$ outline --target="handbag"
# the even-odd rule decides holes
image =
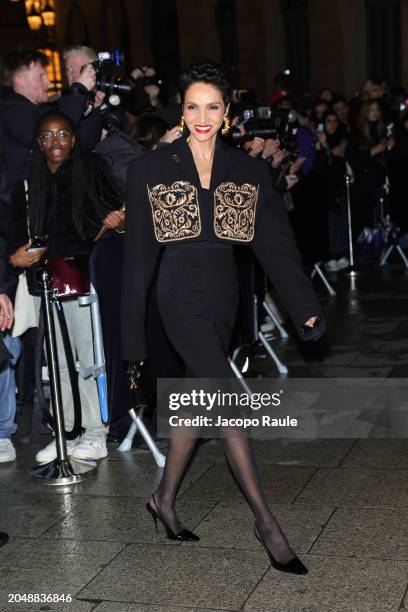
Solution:
[[[52,280],[51,285],[52,289],[56,290],[59,299],[66,299],[89,295],[90,291],[89,255],[76,255],[74,256],[64,256],[47,258],[45,264],[52,275]]]
[[[12,330],[12,337],[18,337],[25,333],[29,328],[37,327],[38,323],[38,314],[34,297],[30,294],[28,289],[26,272],[24,271],[19,276],[18,284],[14,304],[14,324]],[[30,235],[28,219],[28,184],[26,180],[24,182],[25,190],[25,194],[27,205],[27,226],[29,239],[30,239]]]
[[[18,337],[25,333],[30,328],[37,327],[38,323],[38,314],[34,298],[28,291],[26,272],[20,273],[14,304],[14,324],[12,330],[12,337]]]

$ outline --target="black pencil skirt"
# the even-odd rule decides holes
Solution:
[[[231,378],[231,370],[227,360],[238,304],[238,282],[233,247],[229,245],[198,242],[167,247],[163,255],[160,265],[157,294],[160,313],[166,333],[172,345],[184,362],[186,369],[186,376],[202,378]]]

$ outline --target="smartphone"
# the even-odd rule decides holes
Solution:
[[[32,246],[26,250],[28,251],[26,252],[30,253],[34,253],[44,249],[45,248],[44,246],[40,247],[34,247]]]
[[[317,126],[316,130],[318,134],[322,134],[324,131],[324,124],[322,123],[318,123]]]
[[[27,252],[32,253],[34,253],[45,248],[47,243],[47,236],[34,236],[31,246],[27,249]]]

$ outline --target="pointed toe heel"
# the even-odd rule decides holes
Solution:
[[[272,566],[277,570],[280,571],[297,575],[304,575],[308,573],[308,570],[301,560],[296,556],[285,564],[279,562],[274,558],[272,554],[267,547],[263,539],[255,527],[254,530],[254,535],[258,540],[264,547],[267,553]]]
[[[201,538],[189,530],[187,529],[183,529],[180,533],[176,534],[169,529],[171,532],[172,536],[170,537],[168,532],[168,536],[170,539],[174,539],[182,541],[199,541],[200,539]],[[167,527],[166,525],[166,531],[167,529],[168,525]]]
[[[146,508],[147,512],[151,515],[154,521],[156,534],[158,532],[158,528],[157,521],[161,522],[165,528],[168,539],[179,541],[199,541],[201,538],[189,530],[184,528],[183,530],[176,534],[165,521],[158,511],[158,505],[153,494],[153,500],[156,508],[151,507],[150,502],[146,503]]]

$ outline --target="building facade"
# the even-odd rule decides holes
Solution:
[[[151,63],[165,80],[174,80],[180,69],[197,59],[210,58],[229,65],[240,87],[256,87],[262,99],[267,100],[273,88],[274,75],[288,67],[299,86],[314,91],[321,87],[329,87],[348,96],[354,94],[368,77],[384,80],[391,85],[401,83],[408,88],[408,0],[280,0],[146,0],[55,0],[56,21],[53,45],[58,51],[70,44],[87,44],[97,49],[109,50],[118,47],[124,51],[128,68]],[[25,6],[23,0],[0,0],[0,52],[5,52],[16,45],[44,47],[50,44],[49,36],[43,31],[32,33],[24,23],[12,23],[7,15],[11,9],[17,14],[17,5]]]

